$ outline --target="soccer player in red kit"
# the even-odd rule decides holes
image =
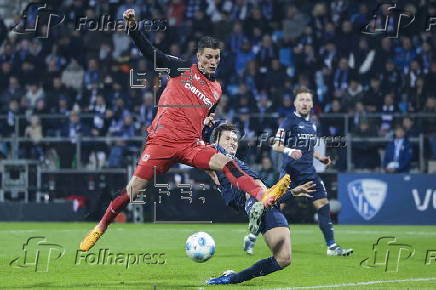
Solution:
[[[221,96],[221,85],[215,80],[214,75],[220,60],[220,52],[219,43],[214,37],[203,37],[199,40],[197,56],[198,62],[194,64],[166,54],[156,49],[146,37],[138,29],[134,9],[124,11],[124,17],[129,28],[128,33],[144,56],[152,60],[156,54],[156,63],[159,67],[169,69],[170,80],[160,97],[158,111],[151,125],[147,130],[148,135],[146,144],[135,171],[127,186],[109,205],[103,217],[95,228],[88,233],[80,244],[80,249],[85,252],[92,248],[121,210],[145,188],[153,177],[154,173],[163,174],[175,163],[181,163],[198,168],[208,170],[222,171],[230,182],[244,192],[248,193],[267,207],[271,206],[277,199],[285,193],[290,183],[289,175],[282,178],[275,187],[265,191],[261,184],[257,183],[253,178],[240,169],[237,163],[231,158],[221,153],[209,145],[205,145],[202,139],[202,131],[205,119],[213,112]]]

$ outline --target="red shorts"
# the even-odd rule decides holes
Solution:
[[[219,152],[211,145],[204,145],[204,141],[196,141],[189,143],[172,143],[153,140],[153,142],[147,142],[141,156],[136,169],[133,175],[143,179],[150,180],[154,175],[154,171],[157,174],[162,174],[168,171],[169,168],[176,163],[181,163],[201,169],[209,169],[209,161],[212,156]]]

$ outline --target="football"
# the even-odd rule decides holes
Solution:
[[[213,238],[208,234],[204,232],[197,232],[188,237],[185,248],[187,256],[193,260],[201,263],[206,261],[210,259],[214,255],[215,251],[215,242]]]

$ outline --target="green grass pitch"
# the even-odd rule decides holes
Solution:
[[[242,239],[246,232],[245,224],[114,224],[92,250],[93,256],[78,256],[76,251],[81,239],[94,225],[89,223],[0,223],[0,289],[87,289],[243,289],[310,289],[338,287],[344,289],[407,289],[436,289],[436,226],[335,226],[335,233],[338,243],[346,247],[353,247],[355,254],[349,257],[327,257],[321,233],[316,225],[292,225],[292,264],[284,270],[237,285],[213,286],[204,286],[204,281],[228,269],[239,271],[251,265],[258,260],[269,257],[270,253],[263,240],[259,238],[253,256],[246,255],[242,250]],[[187,237],[197,231],[207,231],[216,241],[216,255],[210,260],[201,264],[192,261],[185,256],[184,244]],[[396,238],[395,245],[377,247],[379,265],[362,266],[360,262],[367,258],[374,262],[373,245],[379,238],[391,236]],[[113,254],[119,254],[118,259],[107,259],[103,265],[104,256],[100,257],[101,261],[96,261],[99,249],[107,249]],[[23,245],[30,237],[45,237],[45,243],[35,239],[26,247],[27,261],[24,261]],[[125,260],[129,253],[132,263],[134,258],[141,257],[141,263],[131,265],[126,269]],[[57,245],[61,246],[65,254],[58,259],[60,250]],[[387,272],[385,262],[385,254],[389,251]],[[49,257],[47,248],[54,248]],[[39,253],[39,260],[35,262],[36,253]],[[154,252],[162,256],[151,256]],[[413,256],[406,257],[414,250]],[[75,264],[78,258],[81,264]]]

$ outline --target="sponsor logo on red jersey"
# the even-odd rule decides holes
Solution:
[[[212,106],[212,103],[206,95],[197,88],[191,84],[186,82],[184,87],[188,89],[202,101],[203,101],[203,103],[210,107]]]

